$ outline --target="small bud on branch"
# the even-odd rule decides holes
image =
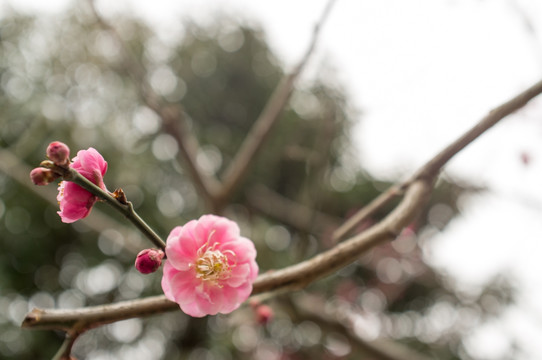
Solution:
[[[160,266],[165,255],[163,251],[158,249],[145,249],[138,253],[135,262],[135,266],[138,271],[143,274],[147,274],[155,272]]]

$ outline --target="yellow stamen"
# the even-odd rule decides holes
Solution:
[[[230,250],[221,251],[215,248],[220,244],[216,242],[211,246],[209,246],[209,241],[214,233],[214,230],[209,236],[207,243],[198,249],[197,254],[197,259],[195,263],[196,277],[205,281],[209,281],[216,285],[221,286],[218,282],[228,279],[231,275],[231,270],[236,264],[230,264],[228,256],[236,256],[234,252]]]

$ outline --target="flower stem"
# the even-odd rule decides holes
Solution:
[[[108,192],[104,190],[83,176],[76,170],[70,167],[64,176],[64,180],[73,182],[95,195],[106,202],[114,208],[119,211],[139,229],[154,245],[163,250],[165,250],[166,243],[161,238],[135,211],[131,202],[122,203],[114,197]]]

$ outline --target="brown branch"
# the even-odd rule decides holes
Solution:
[[[281,195],[262,185],[251,188],[247,193],[249,204],[259,211],[273,218],[291,226],[300,231],[316,234],[322,234],[337,227],[340,223],[340,219],[334,217],[320,212],[302,204],[293,201]]]
[[[123,65],[128,74],[132,79],[143,102],[159,116],[162,121],[162,128],[165,132],[174,137],[179,147],[180,161],[184,163],[187,171],[200,195],[205,199],[210,208],[214,207],[216,195],[220,184],[216,178],[208,176],[200,171],[195,160],[195,156],[199,146],[197,140],[187,128],[182,110],[179,105],[164,104],[160,97],[152,89],[146,78],[146,69],[137,59],[115,28],[101,17],[95,6],[94,0],[89,0],[90,7],[97,21],[115,40],[119,45],[122,56]]]
[[[353,330],[352,318],[355,313],[351,310],[336,309],[331,315],[324,310],[324,304],[313,296],[306,295],[294,301],[289,301],[289,304],[297,316],[297,321],[306,320],[314,322],[327,329],[341,333],[352,343],[356,345],[362,351],[376,360],[429,360],[429,357],[395,341],[383,338],[379,338],[374,340],[367,340],[362,337]]]
[[[243,180],[255,158],[267,139],[273,126],[277,121],[287,103],[294,88],[295,83],[312,54],[315,48],[319,35],[321,29],[331,10],[335,0],[329,0],[321,16],[314,29],[311,42],[303,57],[294,69],[288,74],[283,77],[275,89],[260,115],[254,124],[241,145],[235,157],[225,171],[223,177],[223,186],[219,194],[219,203],[224,204]]]
[[[355,261],[363,252],[384,241],[394,239],[404,227],[408,225],[418,214],[430,194],[432,183],[424,181],[417,181],[412,184],[407,191],[403,200],[396,208],[381,221],[366,231],[357,235],[310,259],[283,269],[266,273],[259,276],[254,283],[253,294],[270,291],[294,289],[299,289]]]
[[[363,221],[394,199],[402,194],[405,189],[414,181],[425,178],[434,178],[452,157],[501,120],[524,106],[531,100],[542,92],[542,81],[540,81],[511,99],[492,110],[480,121],[473,127],[441,151],[415,172],[415,174],[406,181],[400,184],[392,186],[388,190],[381,194],[365,207],[359,211],[343,224],[340,228],[336,230],[333,236],[335,240],[339,240],[352,231]]]
[[[208,207],[219,213],[235,189],[243,179],[247,172],[257,153],[262,147],[272,127],[287,103],[296,81],[314,50],[320,30],[330,12],[335,0],[329,1],[320,19],[314,28],[312,40],[308,49],[299,63],[292,72],[281,80],[241,146],[235,158],[225,172],[223,184],[214,177],[205,175],[198,168],[195,159],[195,155],[199,146],[197,140],[186,127],[182,114],[182,109],[177,105],[167,105],[162,103],[160,98],[152,89],[145,79],[145,67],[138,62],[114,27],[107,22],[98,14],[93,0],[88,0],[94,15],[103,28],[107,30],[115,39],[119,45],[122,53],[125,68],[136,84],[140,96],[146,105],[151,109],[161,118],[163,130],[174,137],[179,145],[179,149],[189,174],[198,191],[207,202]]]
[[[166,299],[165,296],[155,296],[142,299],[118,302],[118,303],[69,310],[59,309],[50,309],[44,310],[35,308],[27,314],[22,324],[23,328],[63,330],[67,332],[72,331],[83,331],[117,321],[138,317],[142,317],[164,312],[179,309],[178,305]]]
[[[394,199],[403,194],[404,191],[401,185],[394,185],[385,192],[381,194],[345,221],[339,228],[334,231],[332,238],[334,242],[337,242],[349,233],[365,220],[370,218],[370,216]]]
[[[478,123],[472,128],[457,139],[432,158],[414,174],[410,181],[433,176],[438,173],[447,162],[455,155],[471,143],[477,138],[504,118],[518,110],[524,106],[535,97],[542,93],[542,81],[539,81],[529,88],[492,110]]]
[[[493,110],[476,125],[434,157],[399,188],[404,190],[404,198],[395,209],[377,224],[365,231],[308,260],[292,265],[280,270],[270,271],[259,276],[253,284],[253,295],[266,292],[301,288],[347,265],[358,258],[362,253],[378,243],[395,238],[404,226],[408,225],[421,210],[430,195],[433,184],[442,166],[454,155],[496,123],[522,106],[542,92],[542,80],[514,98]],[[94,323],[103,324],[132,317],[149,315],[174,310],[178,306],[161,295],[155,297],[90,308],[71,310],[43,310],[35,309],[27,315],[23,323],[24,327],[56,329],[70,329],[71,325],[84,323],[91,327]],[[398,191],[393,187],[374,200],[390,197],[389,193]]]
[[[371,356],[371,359],[380,360],[430,360],[431,358],[395,341],[386,339],[366,340],[356,334],[351,327],[347,326],[344,322],[333,319],[323,314],[326,312],[309,312],[302,319],[314,322],[322,326],[345,335],[350,342],[356,345],[365,353]]]
[[[53,357],[52,360],[70,360],[74,359],[71,355],[71,351],[74,344],[77,339],[81,334],[82,333],[69,331],[65,335],[65,339],[63,343],[57,352]]]
[[[277,271],[265,273],[259,276],[254,283],[252,295],[265,292],[301,288],[316,280],[337,270],[356,260],[362,252],[380,242],[393,239],[422,207],[430,192],[430,184],[420,181],[415,183],[409,188],[402,203],[380,223],[368,231],[358,235],[313,258]],[[90,328],[133,317],[140,317],[178,309],[178,305],[168,300],[163,295],[137,300],[125,301],[114,304],[83,308],[72,310],[65,310],[33,309],[24,319],[22,326],[27,328],[42,329],[57,329],[61,330]]]

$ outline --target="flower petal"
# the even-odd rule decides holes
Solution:
[[[195,276],[189,272],[181,272],[176,269],[166,260],[163,271],[164,275],[161,283],[164,293],[169,300],[182,304],[193,302],[196,297],[194,280]]]
[[[249,264],[242,264],[234,267],[231,272],[231,276],[226,280],[226,284],[230,287],[234,287],[234,288],[239,286],[243,283],[250,280],[251,276],[250,271],[251,271],[250,266]]]
[[[167,257],[175,268],[179,270],[188,270],[190,263],[195,262],[197,249],[193,245],[192,248],[196,250],[191,250],[191,245],[190,245],[193,241],[185,236],[183,236],[189,228],[195,225],[193,220],[185,225],[184,227],[179,226],[174,228],[170,233],[167,239],[165,252]]]

